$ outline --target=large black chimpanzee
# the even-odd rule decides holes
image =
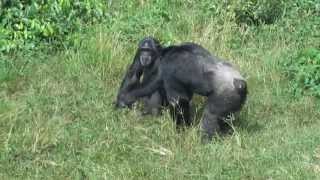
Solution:
[[[147,82],[151,82],[155,77],[157,75],[157,71],[160,59],[160,55],[162,50],[162,46],[160,45],[159,41],[151,37],[145,37],[139,44],[133,61],[126,73],[120,87],[117,98],[116,105],[118,107],[122,107],[127,106],[118,98],[138,87],[141,83],[144,84]],[[157,90],[146,96],[142,98],[143,102],[143,113],[144,115],[148,114],[157,115],[160,113],[162,106],[165,106],[167,102],[165,92],[163,88],[158,88]]]
[[[221,125],[225,118],[232,113],[239,111],[245,102],[247,95],[247,84],[245,80],[235,68],[231,64],[220,59],[214,56],[200,45],[193,43],[186,43],[176,46],[172,46],[165,48],[161,51],[161,60],[157,68],[157,75],[140,86],[137,86],[127,93],[120,95],[118,100],[123,104],[129,106],[135,102],[137,98],[150,95],[160,88],[164,88],[170,105],[177,111],[176,114],[180,114],[186,124],[190,124],[189,103],[194,93],[208,97],[201,124],[201,130],[204,140],[212,138],[216,134],[221,132]]]

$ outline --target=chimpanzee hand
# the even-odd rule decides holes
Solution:
[[[127,108],[125,107],[131,108],[134,103],[136,100],[136,98],[129,93],[123,93],[119,94],[119,95],[115,104],[116,108]]]

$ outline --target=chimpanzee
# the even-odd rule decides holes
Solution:
[[[150,81],[155,78],[157,71],[157,67],[159,64],[162,47],[159,42],[159,41],[151,37],[146,37],[140,41],[133,62],[129,68],[121,84],[118,94],[116,104],[117,107],[122,107],[126,105],[121,101],[119,101],[119,97],[125,94],[138,87],[141,83],[143,84]],[[162,107],[166,105],[166,97],[165,92],[163,88],[157,88],[159,89],[146,96],[142,98],[143,102],[143,113],[144,115],[148,114],[157,115],[159,114]]]
[[[209,140],[217,133],[221,132],[221,125],[225,118],[232,113],[238,112],[245,102],[247,95],[247,84],[245,80],[235,68],[233,65],[213,55],[207,50],[198,44],[192,43],[187,43],[176,46],[171,46],[164,48],[161,52],[161,60],[157,68],[157,75],[149,81],[132,89],[129,93],[119,96],[119,102],[128,106],[135,102],[137,98],[149,95],[153,93],[162,86],[165,90],[170,106],[175,108],[177,114],[180,114],[186,124],[190,123],[189,110],[189,103],[194,93],[207,97],[207,101],[205,107],[201,124],[202,140]]]

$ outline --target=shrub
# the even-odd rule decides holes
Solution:
[[[8,52],[17,49],[32,49],[38,45],[40,41],[44,41],[59,45],[65,42],[65,36],[82,28],[82,26],[102,21],[107,17],[107,12],[106,14],[107,6],[103,0],[87,0],[83,1],[77,0],[55,0],[23,1],[14,0],[10,1],[1,1],[0,6],[0,52]]]
[[[291,90],[296,94],[294,95],[300,95],[304,93],[308,93],[315,96],[320,97],[320,49],[310,48],[302,51],[298,53],[298,55],[292,58],[289,62],[285,63],[285,72],[287,76],[290,80],[290,86]]]

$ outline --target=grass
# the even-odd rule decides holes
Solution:
[[[175,20],[162,24],[162,28],[151,26],[134,33],[134,40],[153,33],[167,44],[188,41],[198,42],[220,57],[228,59],[239,67],[248,79],[250,95],[232,134],[217,139],[206,145],[200,144],[197,125],[180,133],[176,132],[174,124],[167,113],[159,117],[141,117],[138,109],[132,110],[115,110],[112,105],[126,67],[132,60],[137,42],[127,40],[121,31],[111,31],[104,26],[92,27],[92,31],[85,40],[82,45],[74,49],[67,49],[57,54],[52,53],[28,56],[24,55],[3,59],[5,64],[0,86],[0,179],[7,179],[320,179],[320,124],[319,99],[308,96],[295,97],[288,93],[288,81],[282,75],[280,62],[292,53],[298,51],[305,43],[309,44],[307,35],[304,42],[293,41],[295,35],[284,31],[280,25],[262,25],[259,29],[245,28],[238,28],[236,24],[228,21],[217,27],[215,18],[203,21],[200,15],[193,17],[185,17],[181,15],[187,7],[182,7],[176,16],[170,15]],[[199,98],[196,107],[200,109],[203,101]],[[202,117],[198,112],[196,122]],[[123,28],[121,23],[114,28]]]

